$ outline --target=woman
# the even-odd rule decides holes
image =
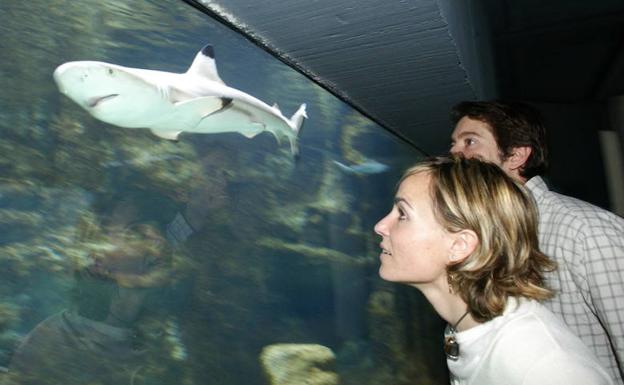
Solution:
[[[474,159],[453,158],[427,161],[410,168],[401,179],[391,212],[375,226],[375,232],[382,236],[379,274],[385,280],[408,284],[420,290],[442,318],[448,322],[444,345],[453,384],[564,385],[613,384],[607,373],[580,340],[570,332],[564,324],[538,302],[553,295],[543,284],[542,272],[554,269],[556,265],[538,250],[535,209],[528,195],[495,165]]]

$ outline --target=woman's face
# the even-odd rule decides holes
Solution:
[[[396,195],[394,204],[389,214],[378,222],[375,227],[375,232],[382,236],[380,260],[381,264],[379,273],[382,278],[388,281],[410,284],[421,288],[425,285],[436,282],[446,286],[446,266],[448,262],[452,243],[452,239],[449,233],[443,229],[434,216],[429,190],[430,176],[426,173],[420,173],[406,178],[401,184]]]

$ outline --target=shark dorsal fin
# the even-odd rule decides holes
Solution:
[[[197,54],[193,62],[186,73],[206,78],[210,80],[218,82],[224,84],[218,74],[215,60],[213,47],[210,45],[205,45]]]

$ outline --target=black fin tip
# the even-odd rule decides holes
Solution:
[[[211,58],[214,59],[214,50],[212,46],[212,45],[207,44],[209,45],[204,46],[201,51],[202,54]]]

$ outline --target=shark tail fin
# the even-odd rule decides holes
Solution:
[[[290,142],[291,149],[291,153],[297,158],[299,154],[298,137],[301,131],[304,121],[304,120],[308,118],[306,111],[306,105],[304,102],[299,108],[292,116],[289,120],[290,125],[295,135],[289,138]]]

